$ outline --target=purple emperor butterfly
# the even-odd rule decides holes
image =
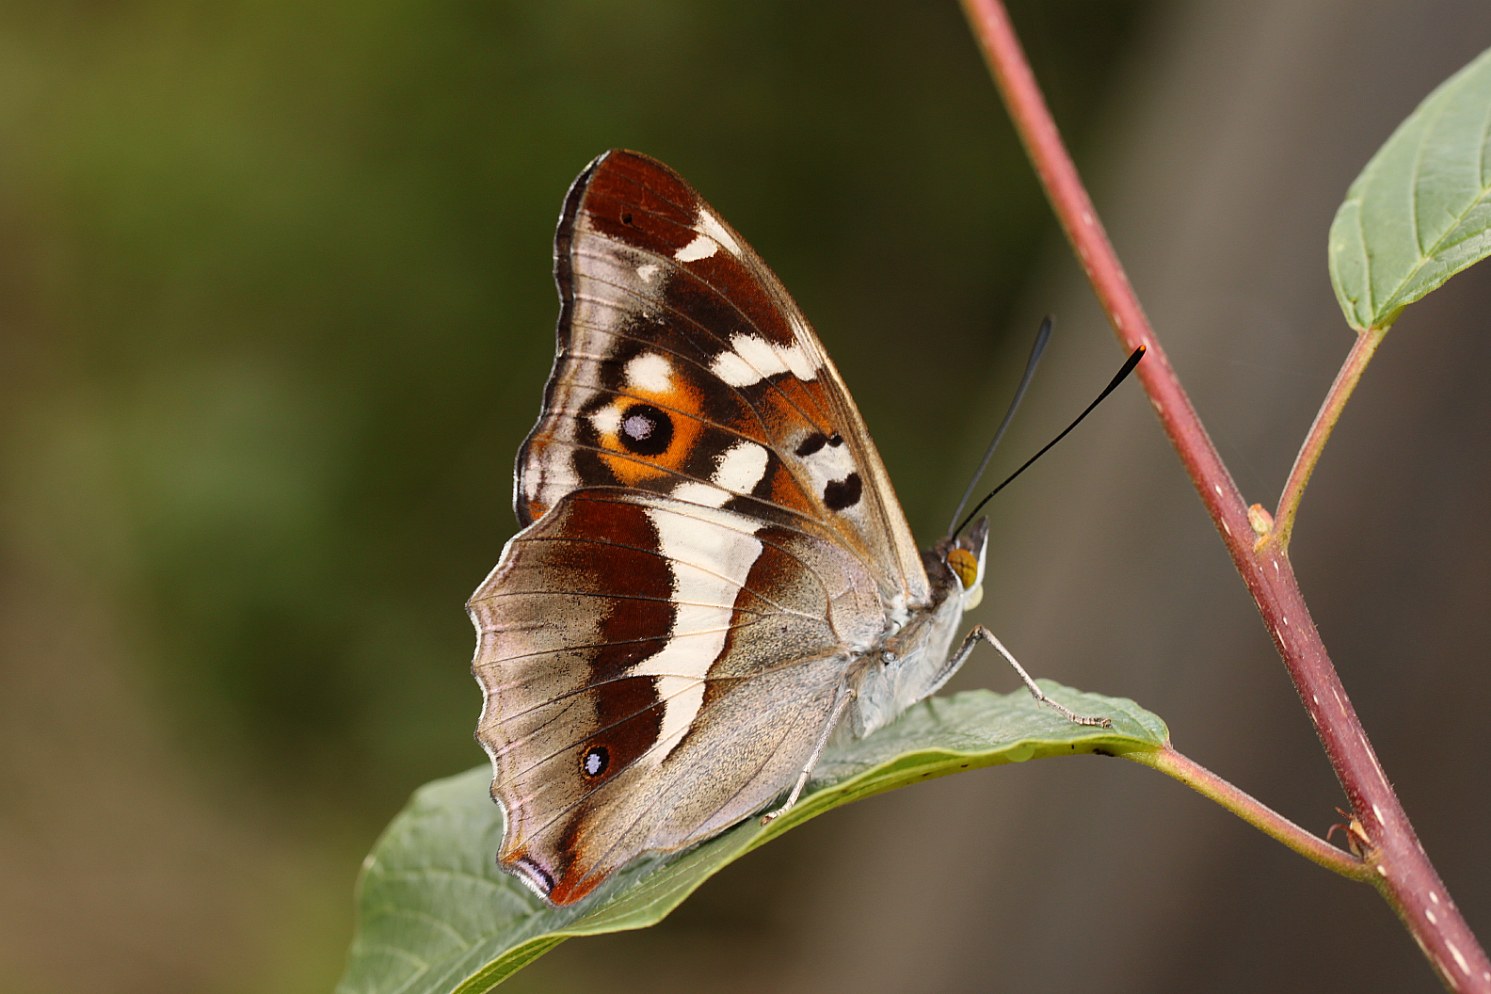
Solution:
[[[786,795],[777,812],[791,806],[832,736],[866,736],[942,686],[987,631],[978,626],[953,650],[959,618],[979,595],[987,530],[982,521],[967,534],[919,553],[881,460],[833,362],[781,284],[758,256],[681,177],[654,159],[619,149],[592,161],[567,193],[555,241],[555,272],[561,301],[557,354],[538,421],[517,455],[515,504],[521,528],[467,605],[479,637],[472,669],[485,694],[477,735],[495,767],[492,792],[508,819],[498,861],[553,905],[576,903],[639,853],[675,851],[710,837]]]

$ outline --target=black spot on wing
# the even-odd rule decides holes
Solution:
[[[863,489],[862,481],[858,473],[850,473],[844,480],[830,481],[824,486],[823,499],[826,506],[832,511],[842,511],[857,504],[861,498]]]
[[[622,413],[619,435],[621,443],[631,452],[641,455],[656,456],[665,453],[671,444],[674,432],[672,418],[651,404],[633,404]]]
[[[804,439],[794,451],[799,457],[806,458],[821,450],[828,441],[828,437],[821,432],[813,432]]]
[[[800,457],[807,458],[820,451],[826,446],[835,447],[841,446],[844,440],[840,434],[836,432],[832,435],[827,435],[822,432],[815,431],[807,436],[795,449],[795,454]]]

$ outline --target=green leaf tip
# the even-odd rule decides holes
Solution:
[[[1348,323],[1358,331],[1388,329],[1403,309],[1491,252],[1491,104],[1491,53],[1489,49],[1434,90],[1378,150],[1351,186],[1330,228],[1328,256],[1332,284]]]
[[[486,765],[422,786],[384,832],[365,861],[358,883],[358,925],[337,994],[476,994],[487,991],[568,937],[647,927],[661,920],[707,879],[760,844],[832,808],[917,781],[974,768],[1052,756],[1099,752],[1113,754],[1160,749],[1169,737],[1163,721],[1128,700],[1082,693],[1042,680],[1044,691],[1078,712],[1111,717],[1113,728],[1081,727],[1040,706],[1023,690],[1004,695],[982,690],[924,701],[877,734],[828,750],[815,773],[815,781],[796,806],[765,828],[754,817],[683,853],[639,859],[623,869],[584,902],[569,908],[550,908],[494,863],[504,824],[500,807],[489,800],[490,767]]]

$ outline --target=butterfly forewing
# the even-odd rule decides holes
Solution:
[[[874,446],[834,367],[782,285],[753,251],[686,182],[661,163],[636,153],[615,150],[594,161],[570,189],[556,239],[556,276],[562,301],[558,353],[540,419],[519,454],[516,502],[520,522],[529,524],[574,488],[609,485],[680,494],[717,504],[748,495],[764,504],[754,512],[788,521],[806,517],[828,527],[874,571],[882,592],[914,604],[926,600],[927,584],[921,560]]]

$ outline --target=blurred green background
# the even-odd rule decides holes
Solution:
[[[465,601],[512,532],[511,457],[535,416],[553,348],[552,230],[567,183],[600,150],[622,144],[663,158],[690,179],[779,271],[835,356],[877,437],[918,535],[934,539],[1005,398],[1036,320],[1049,309],[1063,317],[1044,388],[1005,456],[1012,465],[1074,413],[1120,359],[1060,242],[956,7],[949,3],[324,3],[11,2],[0,14],[0,856],[0,988],[17,991],[326,991],[350,940],[356,867],[378,832],[419,783],[480,763]],[[512,989],[819,989],[837,977],[862,989],[1067,989],[1094,977],[1114,989],[1322,989],[1321,977],[1433,990],[1428,972],[1375,896],[1327,877],[1154,778],[1109,764],[1061,764],[960,778],[835,814],[759,853],[651,933],[569,944],[516,979]],[[1491,40],[1451,3],[1185,3],[1021,0],[1011,6],[1047,93],[1157,321],[1248,496],[1271,504],[1295,447],[1349,340],[1333,310],[1323,262],[1326,225],[1354,171],[1422,95]],[[1133,387],[1097,428],[997,509],[995,622],[1037,673],[1136,697],[1162,713],[1208,763],[1323,832],[1339,794],[1235,578]],[[1403,384],[1372,371],[1383,432],[1354,408],[1362,463],[1331,451],[1302,520],[1297,554],[1359,707],[1397,750],[1384,755],[1473,925],[1491,922],[1486,877],[1463,840],[1488,812],[1453,773],[1458,731],[1424,742],[1448,703],[1428,688],[1464,678],[1454,648],[1480,645],[1490,552],[1462,534],[1485,490],[1484,406],[1430,409],[1418,435],[1394,405],[1484,392],[1461,359]],[[1443,618],[1384,618],[1368,601],[1410,583]],[[1433,474],[1444,536],[1425,539],[1419,479]],[[1377,936],[1373,954],[1349,963],[1333,935]],[[1447,328],[1481,298],[1464,296],[1431,312]],[[1010,685],[1004,672],[978,667],[964,685]],[[1096,861],[1065,877],[1070,845]],[[1426,629],[1458,629],[1455,639],[1426,648]],[[1202,587],[1226,607],[1181,602]]]

